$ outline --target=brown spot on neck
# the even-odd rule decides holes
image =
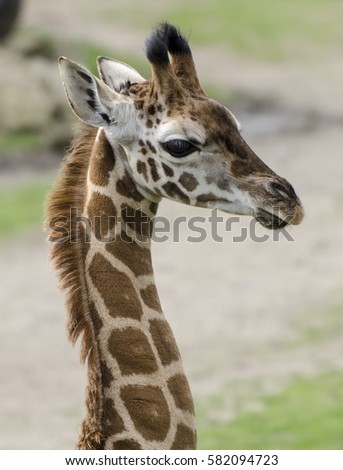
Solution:
[[[188,382],[184,374],[178,374],[168,379],[168,387],[174,399],[177,408],[187,411],[194,414],[194,407],[192,398]]]
[[[158,370],[156,359],[146,336],[140,329],[130,327],[128,328],[114,330],[111,335],[108,342],[108,348],[113,357],[117,362],[122,374],[125,376],[135,374],[150,374]]]
[[[143,302],[149,307],[157,311],[161,312],[161,306],[159,300],[158,294],[155,285],[151,284],[145,288],[140,291],[142,298]]]
[[[141,448],[140,444],[136,441],[132,439],[126,439],[122,440],[119,440],[114,442],[112,448],[112,450],[141,450]]]
[[[196,434],[194,431],[183,424],[179,424],[177,428],[176,436],[172,445],[171,450],[187,450],[196,449]]]
[[[125,231],[128,236],[130,232],[126,229],[128,228],[135,233],[136,240],[147,243],[149,242],[152,232],[152,222],[150,217],[140,208],[133,207],[127,204],[121,204],[121,213],[122,231]]]
[[[131,238],[120,235],[117,236],[116,241],[106,244],[106,250],[123,263],[132,271],[135,276],[150,274],[154,271],[152,270],[151,253],[149,247],[141,246]]]
[[[108,236],[110,231],[112,231],[115,226],[116,222],[117,212],[112,200],[108,197],[98,193],[94,192],[87,206],[86,210],[88,215],[92,230],[97,240],[101,240]]]
[[[133,200],[137,202],[141,202],[144,200],[144,196],[137,190],[136,184],[135,184],[127,170],[125,170],[124,176],[116,182],[116,189],[119,194]]]
[[[142,307],[132,283],[130,279],[127,275],[116,268],[102,255],[98,253],[93,257],[88,270],[93,284],[101,296],[109,314],[113,317],[127,317],[139,320],[143,314]]]
[[[110,173],[113,169],[115,165],[115,156],[113,150],[106,137],[103,131],[99,131],[100,135],[94,145],[90,159],[89,168],[89,176],[92,183],[101,186],[108,186]]]
[[[174,336],[168,323],[164,320],[156,320],[150,320],[150,332],[152,336],[155,346],[159,354],[160,359],[163,365],[167,365],[175,361],[180,360],[180,355],[175,341]]]
[[[169,430],[171,420],[169,408],[165,398],[162,392],[158,387],[150,386],[129,385],[121,389],[121,397],[128,411],[136,429],[142,435],[144,439],[151,441],[163,441],[166,437]]]

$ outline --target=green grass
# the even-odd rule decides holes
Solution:
[[[308,379],[304,378],[296,379],[282,394],[264,397],[264,410],[260,412],[244,412],[235,420],[229,423],[210,424],[198,430],[199,449],[250,449],[254,450],[269,449],[305,449],[309,450],[322,449],[327,450],[336,449],[343,450],[343,402],[342,398],[343,380],[343,373],[327,373],[315,378]]]
[[[22,130],[14,132],[9,132],[4,134],[0,134],[0,159],[1,155],[4,151],[33,149],[46,145],[46,141],[43,135],[35,131],[25,130]]]
[[[284,59],[288,57],[301,56],[307,52],[307,46],[312,44],[312,49],[317,53],[318,46],[322,46],[326,49],[332,46],[341,44],[343,37],[343,30],[341,26],[341,19],[343,15],[343,2],[339,0],[290,0],[286,1],[276,0],[216,0],[208,1],[190,0],[186,2],[182,0],[173,0],[173,2],[160,2],[146,12],[146,3],[136,1],[126,2],[125,6],[115,4],[105,11],[104,20],[114,22],[126,23],[132,27],[138,27],[147,31],[154,23],[166,20],[176,23],[187,33],[191,33],[192,43],[196,42],[200,44],[227,44],[241,54],[266,59]]]
[[[17,187],[13,187],[0,190],[0,236],[8,236],[19,232],[26,228],[42,222],[43,204],[44,198],[49,186],[47,184],[38,183]]]

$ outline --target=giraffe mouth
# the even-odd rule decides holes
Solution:
[[[272,213],[260,208],[258,208],[255,215],[255,220],[259,222],[262,226],[266,228],[275,230],[277,229],[281,229],[288,225],[288,221],[281,218]]]

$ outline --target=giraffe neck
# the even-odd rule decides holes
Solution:
[[[129,173],[126,154],[120,146],[111,149],[103,131],[99,130],[90,159],[87,180],[87,194],[83,214],[88,220],[88,232],[83,255],[88,312],[92,329],[92,348],[96,351],[87,392],[87,415],[82,425],[78,448],[90,447],[87,440],[95,421],[101,437],[100,447],[108,449],[195,449],[195,431],[193,402],[173,334],[162,312],[155,284],[151,258],[150,241],[151,218],[156,214],[157,204],[145,199],[137,189]],[[94,421],[94,407],[97,415]]]

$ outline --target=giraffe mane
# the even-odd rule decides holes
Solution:
[[[85,235],[81,224],[77,224],[75,219],[83,210],[86,194],[86,182],[90,156],[92,151],[97,129],[81,123],[74,139],[71,147],[64,160],[59,177],[53,189],[48,196],[45,209],[45,228],[50,231],[49,240],[52,244],[50,257],[59,276],[60,287],[67,291],[66,305],[68,314],[67,323],[67,329],[70,340],[74,345],[78,338],[82,337],[80,357],[82,364],[87,360],[88,368],[88,384],[86,394],[86,416],[81,426],[80,439],[77,446],[80,449],[93,449],[98,447],[101,440],[101,430],[100,421],[102,405],[101,382],[99,372],[99,355],[95,347],[94,334],[87,298],[87,290],[84,270],[80,269],[80,265],[85,249]],[[75,229],[74,233],[68,232],[71,227]],[[62,232],[69,234],[65,237],[60,236]],[[71,208],[78,209],[71,212]],[[62,229],[58,231],[57,227]]]

